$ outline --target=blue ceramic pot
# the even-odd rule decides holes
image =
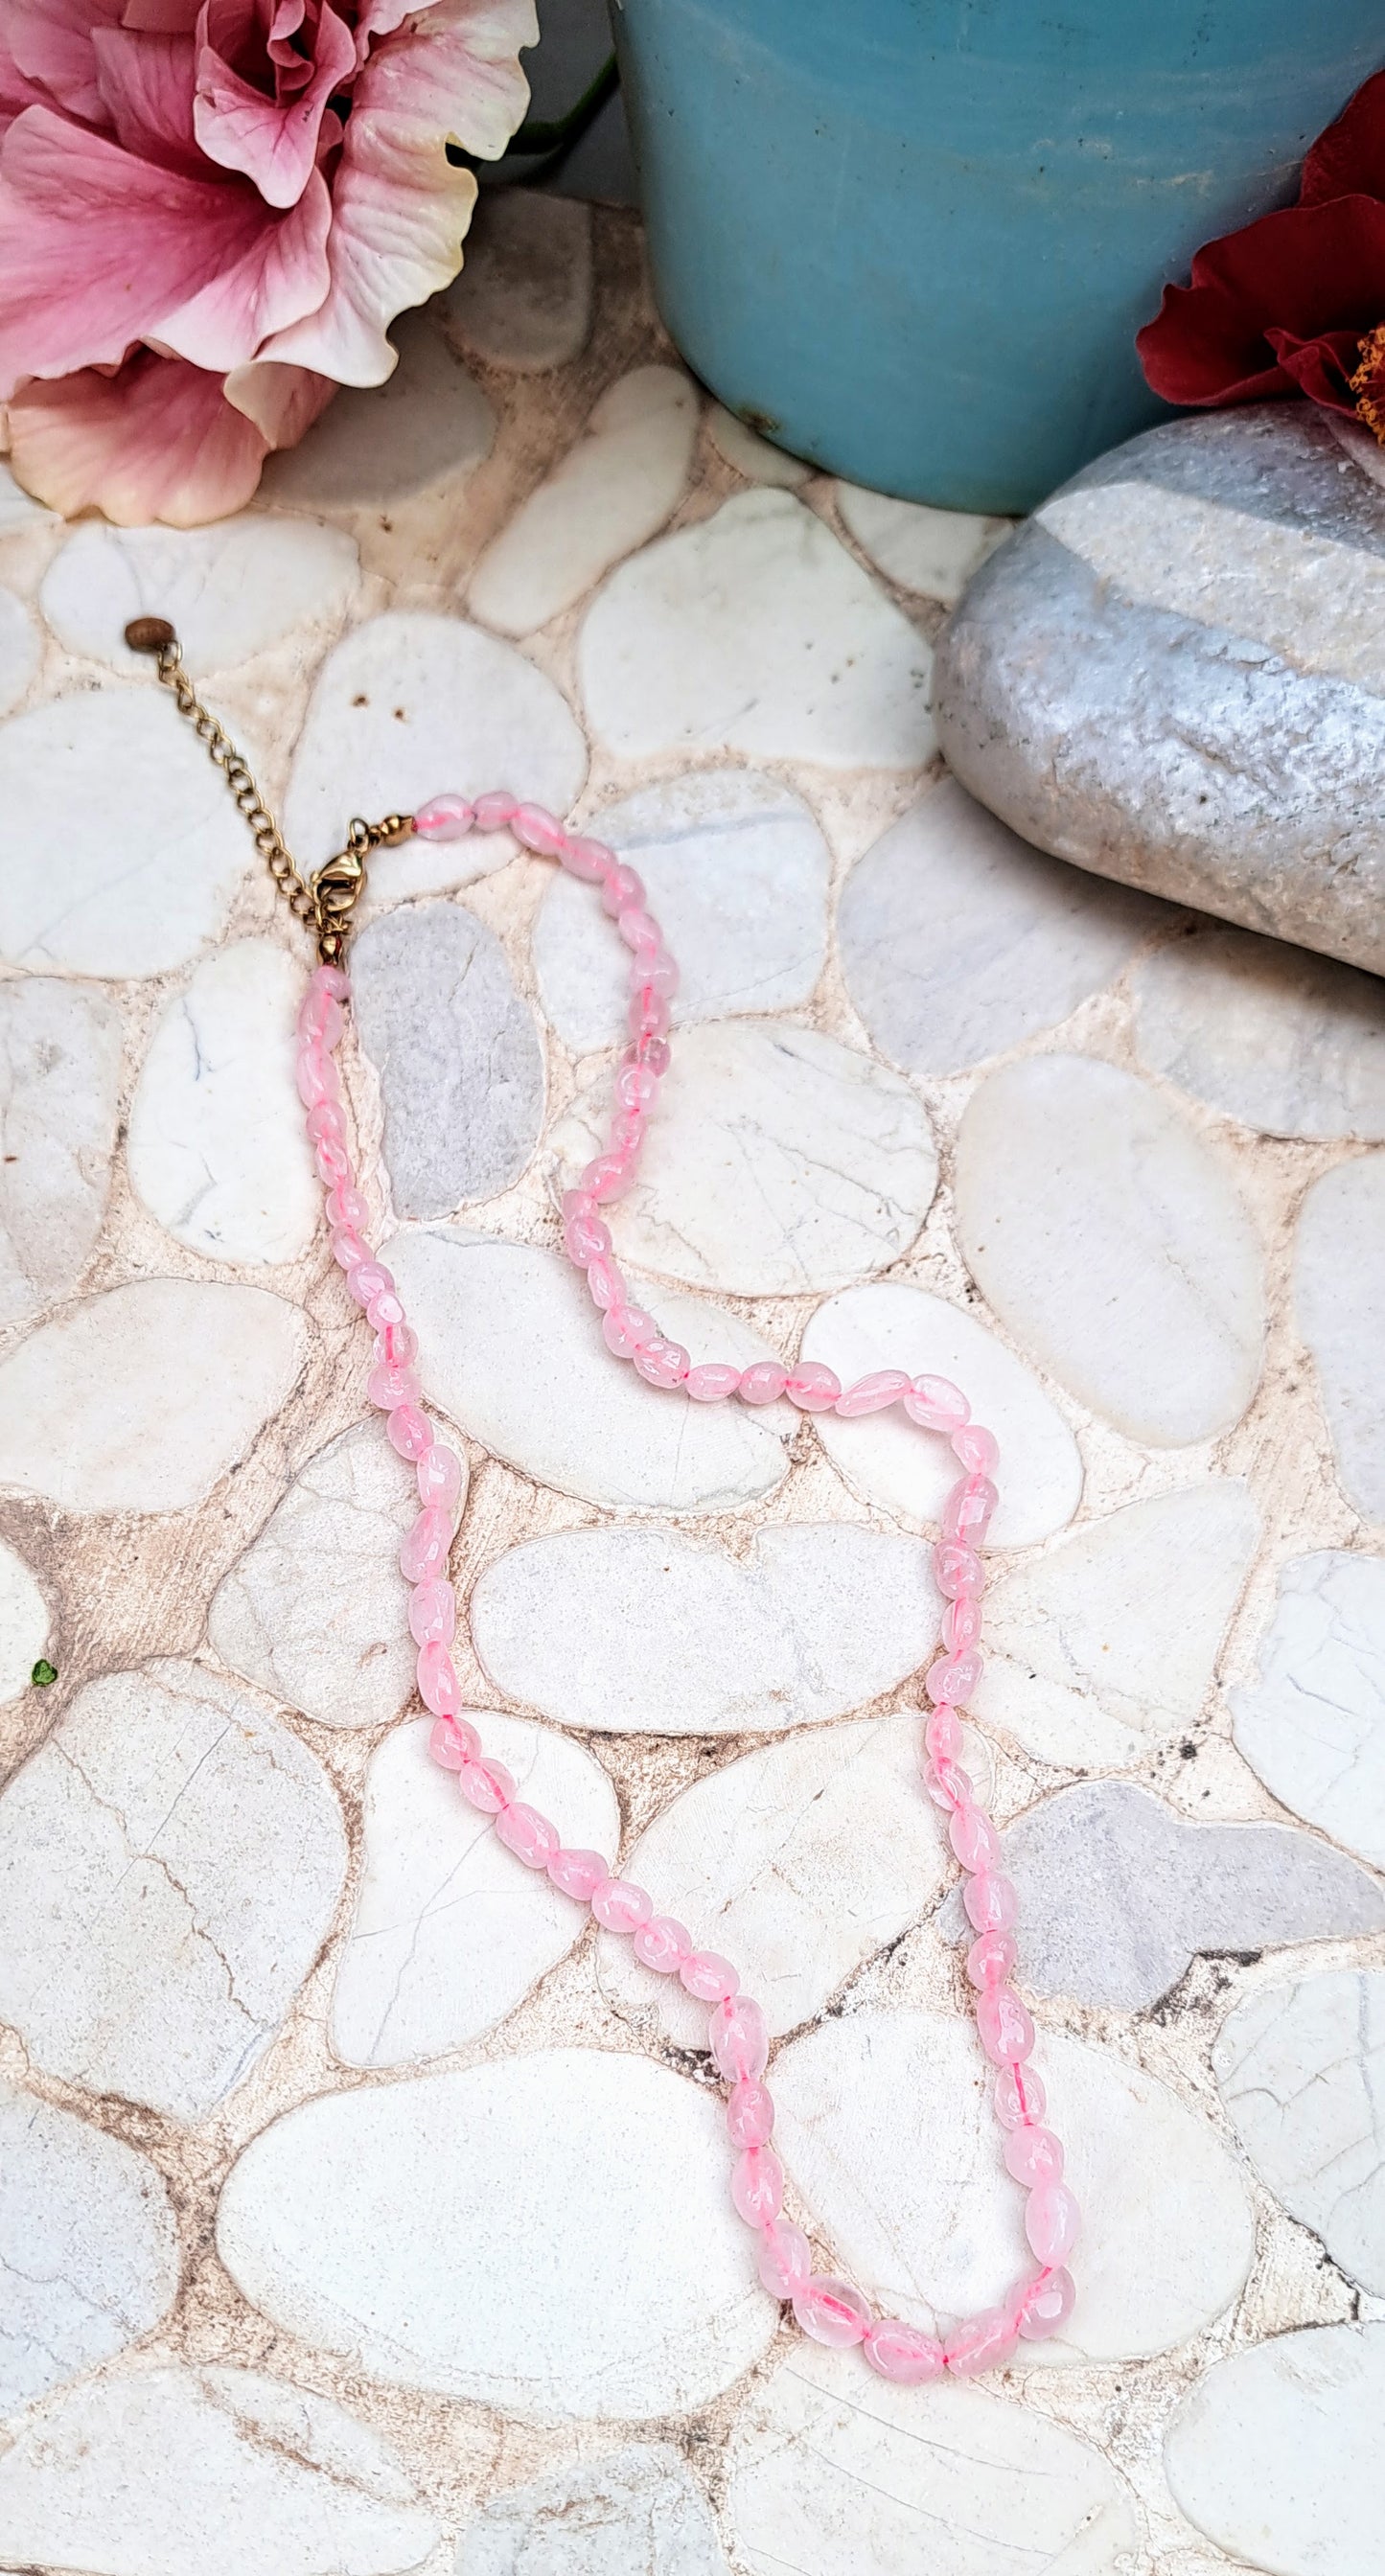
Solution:
[[[1098,453],[1166,414],[1143,385],[1132,340],[1199,243],[1291,198],[1305,146],[1385,54],[1380,0],[928,0],[612,0],[659,307],[686,360],[730,408],[791,450],[856,481],[949,508],[1024,511]]]

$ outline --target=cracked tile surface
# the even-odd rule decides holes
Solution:
[[[171,2305],[179,2284],[177,2234],[172,2208],[157,2169],[133,2148],[0,2078],[0,2398],[0,2410],[7,2416],[124,2348],[154,2325]]]

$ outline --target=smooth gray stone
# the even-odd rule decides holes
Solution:
[[[548,2473],[529,2484],[490,2496],[456,2545],[456,2576],[730,2576],[710,2510],[678,2452],[670,2445],[638,2445]]]
[[[384,1154],[397,1215],[428,1219],[496,1194],[519,1178],[537,1145],[543,1114],[544,1068],[532,1014],[516,988],[501,943],[464,906],[442,901],[392,910],[370,925],[356,942],[353,959],[355,1009],[362,1045],[379,1072],[384,1110]]]
[[[1078,865],[1372,970],[1385,973],[1385,496],[1308,407],[1271,404],[1169,424],[1130,442],[1079,474],[979,570],[936,645],[935,718],[946,759],[967,788],[1029,841]]]
[[[1150,1792],[1132,1783],[1104,1780],[1072,1786],[1033,1808],[1002,1836],[1003,1866],[1016,1885],[1023,1932],[1023,1982],[1037,1994],[1065,1994],[1085,2003],[1135,2011],[1153,2004],[1177,1982],[1196,1953],[1236,1954],[1385,1928],[1385,1898],[1367,1871],[1312,1836],[1276,1823],[1197,1824],[1186,1822]],[[956,1890],[938,1916],[943,1935],[958,1941],[972,1937]]]

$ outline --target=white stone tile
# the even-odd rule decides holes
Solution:
[[[293,1387],[308,1344],[308,1328],[302,1312],[263,1290],[239,1284],[144,1277],[103,1293],[36,1329],[0,1364],[0,1480],[74,1511],[174,1511],[201,1502],[224,1471],[243,1456]]]
[[[814,515],[788,493],[762,489],[732,497],[709,519],[656,542],[614,573],[586,615],[579,643],[580,681],[593,730],[617,757],[636,759],[689,749],[816,762],[828,768],[912,769],[929,759],[936,743],[928,707],[932,660],[929,646]]]
[[[781,1414],[771,1425],[736,1406],[694,1406],[680,1393],[653,1389],[607,1350],[583,1281],[560,1254],[445,1227],[399,1233],[385,1249],[420,1335],[424,1392],[481,1445],[544,1483],[597,1503],[696,1512],[731,1509],[773,1491],[787,1469],[785,1442],[792,1426]],[[700,1300],[650,1287],[660,1324],[699,1360],[727,1356],[741,1368],[771,1354],[769,1346],[736,1319]]]
[[[1191,2523],[1239,2561],[1286,2576],[1378,2576],[1380,2427],[1385,2408],[1385,2325],[1339,2325],[1284,2334],[1230,2355],[1213,2366],[1184,2399],[1165,2436],[1165,2467],[1175,2499]]]
[[[957,1143],[956,1205],[959,1245],[982,1292],[1016,1340],[1078,1398],[1130,1436],[1160,1448],[1204,1439],[1231,1428],[1246,1410],[1260,1375],[1265,1324],[1264,1255],[1227,1163],[1151,1085],[1111,1064],[1071,1054],[1031,1058],[990,1075],[967,1104]]]
[[[222,948],[200,965],[184,990],[170,998],[153,1031],[131,1105],[127,1141],[127,1165],[135,1194],[170,1234],[196,1252],[234,1263],[281,1263],[305,1253],[320,1222],[321,1200],[295,1083],[295,1015],[305,987],[304,966],[274,939],[248,939]]]
[[[1247,1488],[1240,1480],[1209,1478],[1201,1483],[1133,1504],[1072,1534],[1042,1558],[995,1572],[986,1599],[986,1667],[973,1703],[979,1722],[1000,1727],[1046,1762],[1080,1769],[1139,1759],[1151,1741],[1178,1733],[1197,1720],[1215,1678],[1219,1648],[1255,1551],[1260,1519]]]
[[[482,192],[466,239],[462,272],[433,306],[444,333],[468,354],[518,374],[544,373],[569,362],[585,348],[590,328],[592,300],[592,210],[588,204],[532,189],[508,187]]]
[[[1005,2173],[991,2101],[993,2075],[969,2022],[924,2012],[871,2008],[826,2023],[786,2045],[775,2062],[776,2141],[804,2204],[823,2228],[842,2267],[888,2312],[929,2327],[993,2304],[1033,2267],[1022,2236],[1023,2194]],[[1182,2342],[1222,2313],[1246,2280],[1255,2243],[1251,2213],[1237,2168],[1204,2113],[1186,2106],[1162,2082],[1108,2050],[1044,2029],[1033,2060],[1047,2091],[1050,2123],[1065,2142],[1067,2175],[1083,2213],[1083,2233],[1072,2264],[1078,2302],[1061,2339],[1018,2347],[1023,2364],[1144,2358]]]
[[[1256,1990],[1233,2011],[1215,2042],[1213,2064],[1219,2091],[1257,2174],[1294,2217],[1318,2235],[1332,2260],[1368,2293],[1385,2294],[1385,1973],[1330,1972]]]
[[[455,496],[492,450],[496,416],[486,395],[449,345],[434,310],[402,312],[390,328],[399,356],[398,366],[384,385],[340,391],[299,444],[268,457],[260,489],[266,503],[305,510],[388,505],[428,490]]]
[[[1378,1868],[1385,1868],[1385,1560],[1372,1556],[1325,1551],[1288,1562],[1281,1570],[1275,1615],[1261,1647],[1256,1679],[1230,1693],[1236,1746],[1279,1802]]]
[[[722,458],[751,483],[789,489],[799,488],[809,477],[813,469],[809,464],[770,443],[718,402],[710,408],[708,424],[712,439]]]
[[[186,666],[194,675],[224,671],[294,634],[306,655],[344,617],[359,583],[358,549],[347,534],[327,526],[254,512],[193,529],[117,527],[90,520],[75,528],[49,568],[39,595],[46,623],[68,649],[128,673],[151,674],[151,662],[124,645],[124,628],[137,615],[161,616],[176,627]]]
[[[389,912],[367,926],[352,951],[353,993],[358,1034],[379,1075],[384,1113],[383,1153],[396,1214],[416,1219],[443,1215],[466,1203],[494,1196],[521,1177],[538,1142],[544,1108],[544,1062],[532,1011],[516,988],[504,949],[496,935],[461,904],[433,902]]]
[[[588,828],[638,870],[681,976],[671,1007],[676,1026],[735,1013],[780,1010],[809,1000],[825,962],[830,859],[822,833],[806,805],[778,781],[751,770],[694,771],[647,788],[596,815]],[[626,1042],[629,955],[590,888],[555,870],[534,926],[533,956],[542,1005],[557,1034],[578,1054]]]
[[[938,1163],[924,1106],[905,1079],[820,1031],[771,1022],[735,1021],[694,1027],[682,1036],[663,1084],[632,1189],[610,1212],[616,1256],[689,1284],[749,1295],[793,1294],[842,1286],[892,1264],[914,1241],[937,1187]],[[603,1145],[612,1105],[610,1076],[605,1073],[554,1131],[553,1143],[569,1182]]]
[[[319,675],[296,751],[284,811],[289,843],[315,865],[340,845],[350,815],[409,811],[431,796],[452,790],[471,797],[502,786],[563,814],[578,794],[586,772],[586,747],[570,710],[552,682],[511,647],[453,616],[395,612],[370,619],[338,644]],[[474,835],[449,844],[410,843],[372,858],[367,875],[375,903],[462,884],[503,864],[515,847],[507,835]]]
[[[115,978],[155,975],[185,963],[223,926],[231,898],[253,861],[253,846],[218,771],[159,690],[121,687],[62,696],[0,726],[0,803],[6,815],[8,850],[0,881],[0,953],[13,965]]]
[[[1298,1324],[1315,1364],[1342,1487],[1349,1502],[1370,1521],[1385,1521],[1385,1378],[1380,1363],[1385,1334],[1385,1152],[1354,1159],[1322,1175],[1308,1190],[1300,1213],[1295,1266],[1295,1302]]]
[[[7,589],[0,588],[0,714],[6,714],[23,698],[38,667],[39,655],[38,633],[28,609],[20,598]]]
[[[912,503],[845,482],[837,482],[834,495],[848,531],[882,573],[903,588],[953,606],[978,567],[1011,532],[1014,522],[1006,518],[981,516]]]
[[[730,2576],[712,2515],[684,2460],[671,2444],[634,2445],[589,2461],[576,2460],[525,2485],[489,2495],[459,2538],[455,2562],[456,2576],[516,2576],[526,2568],[541,2576],[637,2576]]]
[[[1082,1489],[1082,1462],[1073,1434],[1031,1371],[970,1313],[905,1282],[877,1282],[843,1292],[817,1309],[803,1336],[802,1357],[832,1366],[845,1385],[884,1367],[945,1376],[970,1400],[973,1418],[992,1430],[1000,1444],[999,1503],[989,1536],[993,1545],[1018,1547],[1052,1535],[1073,1517]],[[853,1487],[868,1500],[918,1523],[935,1523],[960,1470],[942,1435],[918,1429],[894,1411],[844,1421],[829,1413],[812,1417],[825,1449]]]
[[[318,1723],[341,1727],[378,1726],[398,1716],[412,1695],[416,1652],[407,1628],[408,1592],[397,1563],[400,1542],[419,1509],[414,1473],[390,1446],[378,1415],[341,1435],[308,1461],[249,1549],[224,1577],[210,1603],[209,1643],[226,1664]]]
[[[180,2119],[200,2119],[239,2082],[277,2031],[316,1955],[344,1881],[347,1846],[337,1800],[321,1764],[288,1729],[237,1686],[194,1664],[167,1661],[100,1677],[80,1690],[59,1726],[14,1777],[0,1799],[0,2013],[19,2030],[37,2067],[94,2091],[117,2093]]]
[[[920,1664],[936,1638],[940,1605],[925,1550],[914,1540],[840,1523],[770,1527],[757,1532],[744,1559],[662,1528],[610,1527],[555,1533],[511,1549],[488,1566],[471,1595],[472,1632],[482,1663],[506,1694],[573,1728],[679,1735],[771,1731],[840,1716],[891,1689]]]
[[[910,1074],[946,1074],[1001,1051],[1066,1017],[1081,1001],[1115,977],[1160,913],[1147,899],[1039,852],[972,800],[956,781],[946,777],[883,834],[855,865],[841,895],[837,933],[848,991],[874,1041]]]
[[[17,482],[9,465],[0,460],[0,537],[32,527],[54,523],[56,515],[31,497]]]
[[[1283,1137],[1385,1139],[1385,1026],[1378,979],[1279,941],[1216,923],[1202,923],[1140,963],[1133,978],[1138,1049],[1142,1062],[1199,1099],[1252,1127]]]
[[[122,2141],[0,2079],[0,2281],[4,2315],[0,2330],[0,2413],[10,2415],[63,2382],[113,2355],[151,2328],[172,2302],[179,2280],[177,2233],[170,2199],[154,2164]]]
[[[441,2534],[393,2453],[377,2434],[321,2394],[253,2372],[211,2365],[194,2368],[134,2365],[73,2391],[24,2425],[0,2464],[0,2549],[12,2564],[42,2562],[97,2576],[265,2576],[400,2576],[419,2567]]]
[[[578,601],[611,566],[653,536],[668,518],[686,489],[697,426],[697,393],[680,369],[651,364],[618,380],[598,399],[582,435],[486,548],[472,575],[467,594],[470,611],[484,624],[512,637],[526,636]]]
[[[570,1951],[585,1928],[587,1911],[513,1856],[459,1795],[455,1777],[433,1762],[427,1750],[433,1721],[423,1717],[394,1730],[372,1756],[365,1789],[365,1867],[355,1918],[339,1962],[330,2024],[334,2052],[350,2065],[380,2067],[414,2064],[471,2040],[498,2023],[542,1976]],[[504,1763],[525,1799],[554,1821],[568,1846],[614,1854],[619,1837],[619,1807],[608,1775],[581,1747],[549,1729],[492,1711],[470,1712],[488,1755]]]
[[[121,1052],[120,1014],[105,993],[78,990],[55,979],[37,977],[0,983],[0,1322],[14,1322],[74,1286],[98,1235],[107,1202],[116,1128]]]
[[[696,2407],[734,2382],[770,2343],[779,2311],[755,2284],[747,2237],[728,2200],[722,2108],[700,2088],[636,2055],[550,2048],[468,2069],[321,2097],[288,2114],[252,2141],[221,2194],[217,2249],[243,2293],[274,2322],[389,2382],[493,2406],[525,2418],[647,2419]]]
[[[623,1858],[623,1872],[654,1894],[657,1910],[687,1925],[697,1943],[732,1959],[776,2037],[816,2015],[848,1975],[924,1913],[952,1874],[952,1859],[919,1778],[920,1720],[909,1713],[822,1728],[753,1750],[697,1780],[666,1807]],[[599,1937],[598,1964],[603,1990],[620,2013],[688,2048],[706,2049],[708,2012],[671,1979],[642,1967],[625,1941],[607,1932]]]
[[[1028,2576],[1108,2576],[1131,2564],[1140,2531],[1129,2493],[1098,2452],[1044,2415],[970,2385],[946,2383],[920,2391],[888,2384],[862,2368],[859,2355],[802,2342],[788,2354],[768,2381],[752,2392],[732,2436],[727,2465],[727,2515],[737,2548],[752,2576],[858,2576]]]
[[[49,1642],[51,1622],[48,1606],[38,1583],[27,1564],[12,1548],[0,1541],[0,1706],[9,1704],[30,1686],[31,1671]]]

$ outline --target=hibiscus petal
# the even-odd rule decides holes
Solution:
[[[316,164],[323,116],[334,93],[354,76],[356,57],[353,39],[333,8],[323,8],[316,30],[314,59],[308,83],[285,102],[269,97],[240,76],[210,41],[201,46],[197,66],[196,135],[201,148],[215,164],[246,174],[269,205],[288,208],[300,199]],[[203,20],[212,29],[218,24],[214,9]]]
[[[1354,418],[1357,408],[1347,382],[1357,362],[1362,341],[1356,328],[1322,333],[1305,340],[1275,326],[1268,327],[1266,337],[1291,385],[1320,407]]]
[[[91,39],[97,27],[121,23],[123,0],[0,0],[0,100],[7,96],[6,66],[24,91],[14,91],[16,104],[55,103],[72,115],[99,126],[106,122]]]
[[[258,484],[268,443],[257,426],[224,398],[221,378],[176,360],[140,350],[114,375],[87,369],[54,382],[26,384],[10,402],[13,472],[25,489],[68,517],[94,508],[121,526],[158,521],[183,528],[223,516],[245,506]]]
[[[258,353],[306,365],[353,386],[382,383],[397,362],[385,328],[401,309],[419,303],[457,274],[462,240],[477,191],[473,175],[448,163],[444,145],[449,138],[483,157],[498,157],[523,117],[529,91],[517,59],[519,48],[538,40],[532,0],[437,0],[372,52],[356,82],[333,187],[333,221],[328,250],[332,281],[323,306]]]
[[[188,37],[134,33],[124,29],[96,29],[92,36],[105,117],[121,147],[134,156],[198,176],[200,160],[193,128],[193,45]]]
[[[253,421],[273,450],[295,446],[340,389],[335,381],[300,367],[257,361],[239,367],[227,375],[224,388],[226,399]]]
[[[1385,70],[1370,77],[1352,96],[1338,118],[1316,140],[1305,159],[1301,178],[1300,205],[1313,205],[1344,194],[1364,193],[1385,200]]]
[[[1294,377],[1282,364],[1265,333],[1272,327],[1305,344],[1342,329],[1364,333],[1385,311],[1385,204],[1358,194],[1314,206],[1283,209],[1202,248],[1193,258],[1191,286],[1166,288],[1160,314],[1138,334],[1136,345],[1151,389],[1171,402],[1194,407],[1252,400],[1298,390]]]

